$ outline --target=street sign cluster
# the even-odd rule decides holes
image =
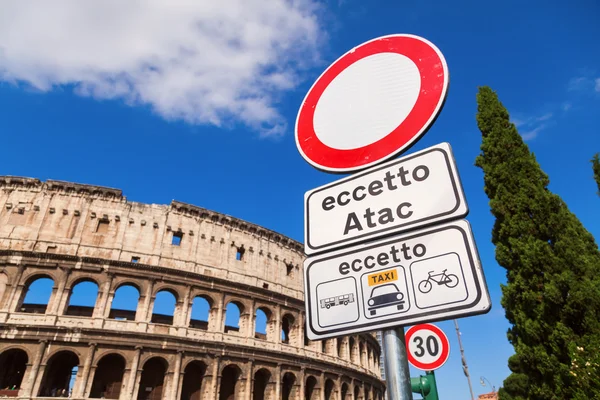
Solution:
[[[424,39],[410,35],[392,35],[372,40],[353,49],[338,59],[318,78],[301,105],[296,125],[296,142],[301,155],[314,167],[329,172],[357,172],[352,175],[309,191],[305,195],[305,251],[308,256],[304,264],[304,279],[308,337],[312,340],[485,313],[490,310],[490,300],[470,225],[464,218],[469,212],[450,144],[443,143],[397,159],[387,160],[410,147],[423,135],[438,115],[447,94],[448,72],[443,55],[434,45]],[[433,331],[428,337],[439,338],[440,334]]]

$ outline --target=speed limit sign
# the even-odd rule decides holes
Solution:
[[[421,324],[409,328],[406,333],[406,343],[408,358],[409,362],[416,368],[426,371],[431,371],[439,368],[445,363],[449,356],[450,348],[448,339],[444,332],[436,326],[432,324]]]

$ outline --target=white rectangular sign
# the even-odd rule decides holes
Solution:
[[[389,237],[357,246],[307,258],[304,264],[305,290],[305,299],[307,314],[307,336],[313,340],[361,332],[379,330],[390,327],[403,326],[486,313],[492,306],[469,223],[463,219],[400,235]]]
[[[443,143],[405,157],[391,161],[365,171],[309,191],[305,195],[305,251],[307,255],[319,253],[391,234],[466,216],[469,212],[449,143]]]

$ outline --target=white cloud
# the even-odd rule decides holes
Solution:
[[[554,116],[553,112],[548,112],[539,116],[531,116],[519,118],[512,118],[512,123],[518,128],[526,129],[521,134],[522,138],[526,141],[534,139],[538,136],[541,131],[545,129],[550,125],[552,125],[552,121],[551,121]]]
[[[319,12],[316,0],[126,0],[83,1],[79,0],[8,0],[3,2],[0,17],[0,80],[30,85],[41,91],[48,91],[60,85],[74,85],[76,94],[105,99],[123,99],[130,105],[149,104],[156,113],[169,120],[178,119],[194,124],[208,124],[223,126],[240,122],[266,135],[281,135],[288,125],[277,109],[278,93],[298,86],[300,71],[318,61],[318,49],[324,33],[317,16]]]
[[[600,78],[596,78],[595,83],[595,90],[596,92],[600,92]]]
[[[580,92],[600,92],[600,78],[591,78],[589,74],[588,76],[583,76],[572,78],[569,82],[567,87],[569,91]]]
[[[546,124],[542,124],[530,130],[521,133],[522,138],[526,141],[530,140],[535,139],[542,130],[546,128]]]

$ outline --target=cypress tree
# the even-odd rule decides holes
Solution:
[[[570,211],[560,197],[548,190],[549,178],[541,169],[535,158],[509,119],[509,114],[490,87],[481,87],[477,96],[478,106],[477,123],[482,135],[481,152],[475,164],[483,170],[485,191],[490,200],[491,212],[496,218],[492,233],[492,241],[496,247],[496,261],[507,271],[507,284],[502,286],[502,306],[511,325],[506,336],[516,352],[509,360],[510,375],[505,381],[499,397],[504,400],[512,399],[551,400],[600,398],[600,374],[590,375],[600,347],[600,253],[593,237]],[[579,364],[584,359],[585,370]]]
[[[600,196],[600,155],[598,152],[593,158],[591,161],[593,166],[593,170],[594,178],[598,187],[598,193]]]

